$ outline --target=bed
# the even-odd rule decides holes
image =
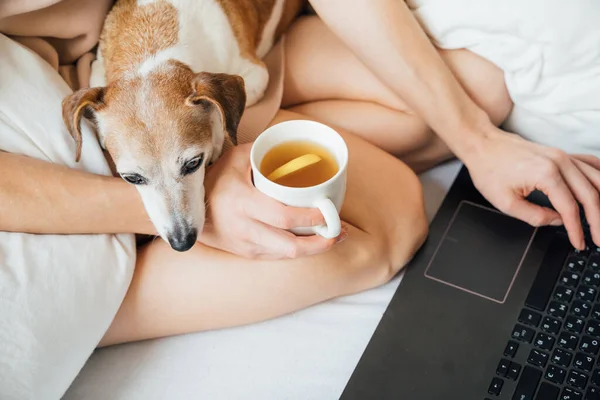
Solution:
[[[98,350],[93,354],[62,400],[153,400],[164,399],[257,400],[282,399],[314,400],[338,398],[402,278],[398,276],[387,284],[369,291],[329,301],[299,312],[276,319],[253,325],[223,330],[192,334],[116,346]],[[461,166],[459,162],[453,161],[421,175],[429,220],[435,214]]]

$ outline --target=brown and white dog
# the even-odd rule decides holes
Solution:
[[[77,91],[63,101],[63,119],[77,146],[77,161],[81,156],[82,138],[80,127],[82,116],[95,122],[100,142],[112,158],[118,173],[126,181],[137,186],[145,207],[159,235],[177,251],[186,251],[194,245],[205,223],[204,179],[206,163],[213,162],[220,156],[226,136],[236,145],[236,131],[245,107],[255,104],[263,95],[268,83],[268,71],[261,60],[302,8],[303,0],[118,0],[107,17],[100,40],[98,57],[92,68],[91,88]]]

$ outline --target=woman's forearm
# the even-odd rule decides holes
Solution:
[[[149,221],[139,196],[134,188],[117,178],[95,175],[27,157],[0,152],[0,231],[20,232],[44,234],[138,233],[153,233],[153,227]]]
[[[444,140],[458,157],[475,147],[480,134],[477,129],[483,124],[489,123],[486,113],[477,106],[463,89],[445,64],[404,1],[398,0],[353,0],[351,6],[344,0],[311,0],[311,3],[321,18],[344,43],[385,83],[393,90]]]

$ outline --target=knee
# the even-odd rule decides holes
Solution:
[[[489,87],[489,91],[480,105],[487,114],[494,125],[499,126],[504,122],[510,113],[513,107],[513,103],[503,80],[500,82],[496,82]]]
[[[505,83],[503,71],[494,67],[493,72],[486,78],[473,82],[474,86],[467,89],[471,97],[487,114],[492,123],[497,126],[501,125],[509,115],[513,107],[513,103]]]
[[[385,284],[397,276],[400,271],[409,263],[425,241],[428,234],[428,224],[425,218],[413,218],[412,227],[410,230],[406,230],[384,237],[372,237],[367,250],[368,256],[364,257],[364,267],[360,279],[359,286],[355,292],[371,289]]]
[[[391,216],[388,224],[380,224],[379,229],[374,229],[368,233],[363,257],[357,257],[363,261],[363,265],[359,290],[365,290],[385,284],[395,277],[411,260],[424,243],[428,235],[428,222],[425,210],[421,185],[415,174],[414,181],[408,185],[407,190],[411,190],[410,201],[405,201],[403,209],[396,216]]]
[[[397,222],[391,229],[387,231],[381,242],[382,255],[384,263],[381,268],[380,283],[384,284],[393,278],[410,262],[426,240],[429,232],[429,225],[425,210],[425,207],[420,183],[416,177],[419,189],[415,194],[411,207],[405,210],[402,220]]]
[[[439,50],[440,54],[455,76],[469,95],[473,101],[487,113],[491,121],[496,125],[500,125],[507,118],[513,107],[513,103],[505,83],[504,72],[498,67],[490,61],[465,49],[458,50]]]

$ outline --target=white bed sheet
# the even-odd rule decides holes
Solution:
[[[331,400],[339,397],[401,279],[400,275],[384,286],[362,293],[333,300],[284,317],[249,326],[122,345],[96,351],[89,360],[62,400],[150,400],[167,399],[254,400],[287,399],[310,400]],[[461,166],[459,162],[451,162],[422,175],[428,217],[432,219]]]

